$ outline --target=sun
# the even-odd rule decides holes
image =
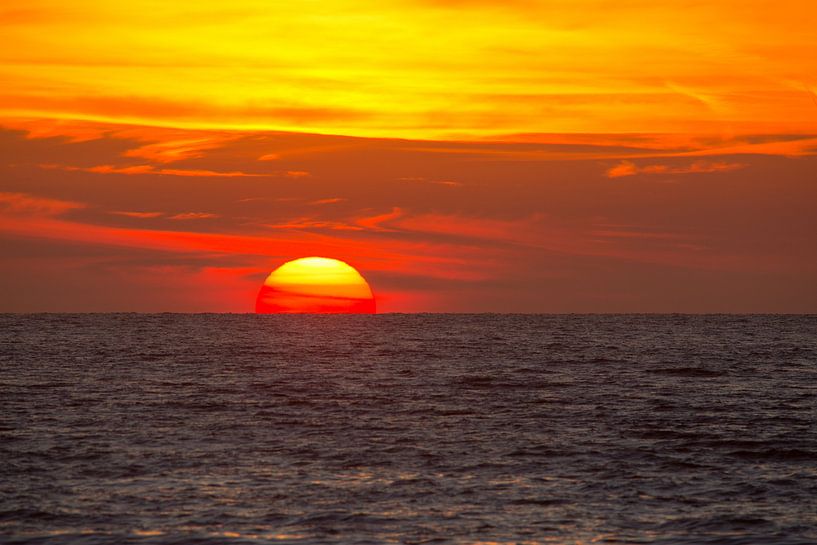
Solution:
[[[376,309],[375,299],[369,285],[363,277],[355,268],[340,260],[322,257],[305,257],[286,262],[271,273],[266,279],[258,294],[256,301],[256,313],[266,314],[275,313],[375,313]]]

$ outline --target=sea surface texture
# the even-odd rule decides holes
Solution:
[[[817,316],[668,316],[432,315],[306,316],[101,314],[0,316],[0,543],[97,544],[272,544],[487,543],[817,544]]]

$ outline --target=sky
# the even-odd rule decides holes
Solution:
[[[317,255],[343,260],[357,268],[372,286],[379,312],[817,312],[817,4],[808,1],[484,0],[288,0],[176,1],[31,0],[4,2],[0,14],[0,62],[0,312],[107,311],[252,312],[259,289],[271,271],[290,259]]]

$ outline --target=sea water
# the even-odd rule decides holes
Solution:
[[[90,314],[86,315],[0,315],[0,543],[191,544],[520,543],[803,544],[817,542],[817,316],[555,315],[424,315],[312,316]]]

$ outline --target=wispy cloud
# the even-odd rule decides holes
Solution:
[[[425,177],[417,176],[413,176],[409,177],[401,177],[397,179],[400,181],[416,183],[425,183],[435,185],[439,185],[451,187],[460,187],[465,185],[461,182],[449,179],[430,179]]]
[[[345,221],[339,221],[323,220],[310,217],[300,217],[279,223],[269,224],[263,224],[263,227],[274,229],[287,230],[322,230],[345,231],[363,231],[363,227],[349,223]]]
[[[193,177],[258,177],[269,176],[269,174],[247,173],[239,171],[218,171],[202,169],[178,169],[158,168],[152,165],[138,165],[126,166],[104,165],[89,167],[80,167],[64,165],[50,164],[44,164],[39,166],[45,169],[88,172],[99,174],[149,175],[159,175]]]
[[[53,165],[42,165],[43,168],[56,168],[64,170],[89,172],[100,174],[150,175],[155,175],[189,177],[224,177],[228,178],[247,177],[285,176],[291,178],[301,178],[310,176],[310,172],[302,171],[286,171],[282,173],[249,173],[241,171],[218,171],[206,169],[182,169],[160,168],[150,165],[119,166],[109,165],[103,165],[91,167],[76,167]]]
[[[327,198],[315,200],[310,202],[310,204],[317,205],[335,204],[347,201],[345,198],[340,198],[336,197],[334,198]]]
[[[76,202],[39,197],[24,193],[0,192],[0,211],[10,214],[24,214],[38,216],[56,216],[75,209],[84,208],[85,204]]]
[[[264,227],[276,229],[313,230],[356,231],[387,232],[393,230],[388,224],[404,215],[404,211],[398,207],[394,207],[390,212],[359,215],[343,219],[333,220],[322,219],[314,217],[300,217],[279,223],[269,224],[264,224]]]
[[[125,152],[123,156],[144,159],[158,163],[166,163],[203,157],[206,151],[222,146],[228,142],[238,138],[234,135],[226,137],[222,135],[212,136],[208,135],[203,137],[164,140],[143,145],[137,148]]]
[[[277,161],[294,157],[305,158],[312,156],[348,151],[365,145],[364,141],[357,141],[355,138],[330,144],[298,145],[291,145],[277,150],[273,152],[265,153],[257,157],[257,161]]]
[[[188,220],[209,219],[221,217],[219,214],[203,212],[186,212],[171,214],[153,211],[112,211],[110,214],[132,218],[141,219],[149,219],[162,218],[172,220]]]
[[[365,229],[382,231],[388,229],[383,226],[383,224],[400,217],[404,214],[403,210],[398,207],[394,207],[390,212],[369,216],[359,217],[354,220],[355,224]]]
[[[743,163],[698,161],[686,166],[679,166],[660,164],[638,165],[630,161],[623,161],[605,171],[608,178],[617,178],[644,174],[648,175],[663,174],[691,174],[704,173],[727,172],[745,168],[747,165]]]
[[[150,219],[159,217],[163,215],[163,213],[159,212],[133,211],[112,211],[111,214],[127,217],[133,218],[144,219]]]
[[[211,219],[221,217],[217,214],[200,212],[187,212],[185,213],[181,213],[170,216],[168,216],[168,219],[175,220],[188,220]]]

